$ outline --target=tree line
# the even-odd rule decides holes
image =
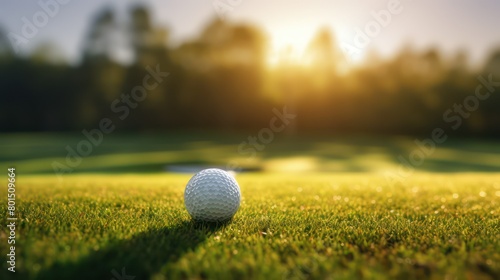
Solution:
[[[329,29],[321,29],[310,43],[303,58],[299,61],[290,60],[284,52],[278,64],[269,66],[269,40],[261,28],[247,24],[240,24],[215,19],[207,24],[197,37],[174,46],[170,41],[168,29],[153,23],[147,8],[135,5],[130,11],[128,23],[119,22],[112,9],[101,10],[91,21],[79,63],[71,64],[59,59],[53,46],[43,45],[27,57],[16,56],[9,50],[7,37],[0,34],[0,131],[70,131],[99,126],[100,119],[114,116],[119,104],[126,103],[153,70],[169,74],[160,82],[147,88],[147,94],[134,101],[126,118],[115,124],[123,131],[198,129],[253,130],[267,126],[275,108],[285,109],[297,115],[292,128],[298,133],[316,132],[337,133],[426,134],[436,127],[456,127],[457,121],[461,122],[459,129],[453,129],[451,133],[460,135],[500,137],[500,49],[491,53],[481,69],[474,69],[469,65],[466,51],[445,57],[437,48],[416,51],[410,44],[391,58],[381,58],[373,50],[362,64],[347,68],[348,61]],[[479,85],[491,91],[491,95],[475,104],[470,103]]]

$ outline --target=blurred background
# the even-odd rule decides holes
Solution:
[[[420,149],[425,155],[425,162],[414,167],[424,171],[500,171],[500,108],[500,36],[498,32],[500,3],[496,1],[360,1],[287,0],[270,2],[258,0],[84,1],[42,0],[4,4],[0,12],[0,164],[21,166],[25,173],[50,173],[55,171],[54,162],[59,162],[75,172],[159,172],[180,166],[203,165],[234,166],[250,170],[295,171],[381,171],[401,166],[401,159]],[[99,129],[103,118],[109,118],[115,128],[87,153],[78,153],[78,144],[88,138],[81,131]],[[431,138],[436,127],[443,130],[448,139],[427,154],[415,141]],[[135,87],[143,85],[148,75],[158,82],[139,101],[130,97]],[[68,167],[67,159],[72,150],[85,160]],[[485,100],[476,97],[478,85],[481,90]],[[283,121],[283,113],[295,116]]]

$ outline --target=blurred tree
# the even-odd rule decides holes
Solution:
[[[306,50],[305,57],[306,63],[319,75],[323,74],[328,77],[331,77],[345,62],[345,58],[333,37],[329,29],[323,27],[316,35],[309,44]]]
[[[288,102],[296,106],[296,113],[302,117],[297,120],[300,129],[308,128],[318,130],[335,130],[339,129],[338,120],[342,118],[341,106],[344,97],[341,93],[343,86],[339,74],[340,70],[346,67],[346,59],[329,29],[322,27],[311,41],[306,49],[304,57],[305,66],[301,67],[303,71],[299,71],[299,77],[291,77],[286,83],[290,86],[287,92],[290,94],[295,91],[295,97],[288,98]],[[279,71],[287,71],[284,68]]]
[[[108,7],[100,11],[95,17],[90,27],[90,30],[84,43],[83,56],[83,61],[102,60],[112,60],[113,54],[117,49],[118,38],[117,25],[113,10]]]
[[[49,42],[44,42],[36,46],[35,50],[31,53],[31,59],[32,61],[40,63],[57,64],[61,65],[66,64],[66,60],[62,55],[62,51],[58,47],[53,44]]]
[[[98,125],[99,120],[109,114],[111,104],[114,99],[119,98],[125,76],[125,69],[119,62],[119,55],[124,47],[123,43],[113,10],[108,6],[99,11],[90,26],[89,32],[84,43],[82,64],[76,70],[77,80],[80,86],[73,89],[78,98],[79,108],[78,113],[79,119],[78,126],[86,127]]]
[[[468,60],[469,60],[467,52],[464,50],[459,50],[455,55],[451,63],[452,72],[462,76],[469,74],[469,67]]]
[[[0,58],[10,57],[13,56],[13,52],[10,41],[9,40],[6,34],[2,28],[0,28]]]
[[[488,73],[492,74],[497,77],[500,77],[500,49],[497,49],[491,54],[484,68],[483,73]]]
[[[170,50],[168,46],[168,30],[164,28],[155,25],[146,6],[136,5],[131,8],[129,12],[129,22],[126,35],[127,40],[133,54],[133,62],[127,69],[127,76],[122,88],[123,92],[130,93],[135,87],[143,85],[144,77],[150,74],[148,70],[155,71],[158,69],[162,72],[166,72],[173,73],[174,66],[172,62]],[[148,129],[169,128],[176,125],[178,114],[178,109],[177,92],[172,90],[173,77],[168,77],[152,88],[147,89],[145,98],[127,121],[125,125],[129,128],[138,129]]]
[[[258,114],[258,112],[265,111],[268,106],[262,93],[266,44],[265,36],[258,29],[245,25],[232,25],[224,21],[215,19],[205,28],[198,39],[184,44],[176,51],[176,61],[183,67],[185,86],[180,94],[184,105],[191,107],[191,112],[196,112],[197,118],[193,121],[199,126],[214,126],[229,129],[234,129],[252,126],[257,126],[263,122],[263,118],[269,114]],[[188,120],[194,116],[186,116]]]
[[[168,54],[167,50],[168,38],[168,32],[165,28],[153,26],[150,15],[147,8],[143,6],[136,6],[131,9],[130,15],[131,19],[129,38],[133,50],[135,63],[143,66],[154,65],[160,62],[167,60]]]
[[[480,109],[480,113],[482,113],[484,122],[483,134],[490,136],[500,137],[500,116],[500,90],[498,86],[491,85],[500,83],[500,48],[493,51],[487,61],[481,74],[483,81],[491,81],[490,88],[486,87],[483,82],[482,94],[486,94],[486,91],[490,91],[489,97],[485,100],[481,102]]]

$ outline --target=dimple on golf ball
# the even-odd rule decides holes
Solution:
[[[202,221],[217,222],[225,221],[231,219],[237,211],[240,205],[241,195],[239,186],[235,179],[227,172],[220,169],[213,168],[200,171],[191,178],[186,187],[184,194],[184,201],[187,210],[193,219]]]

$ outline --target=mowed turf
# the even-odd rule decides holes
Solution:
[[[19,176],[17,183],[18,222],[16,274],[8,272],[6,261],[2,265],[1,279],[133,279],[119,277],[126,275],[141,279],[325,279],[370,278],[500,279],[500,175],[479,173],[448,175],[418,173],[391,186],[383,176],[354,173],[339,174],[279,175],[237,174],[243,197],[241,207],[232,221],[225,224],[192,223],[183,203],[183,192],[190,175],[81,175],[65,176],[61,182],[54,176]],[[4,256],[7,250],[6,229],[2,226],[0,250]],[[2,187],[0,211],[6,213],[6,188]],[[6,224],[6,216],[2,214],[1,223]]]

